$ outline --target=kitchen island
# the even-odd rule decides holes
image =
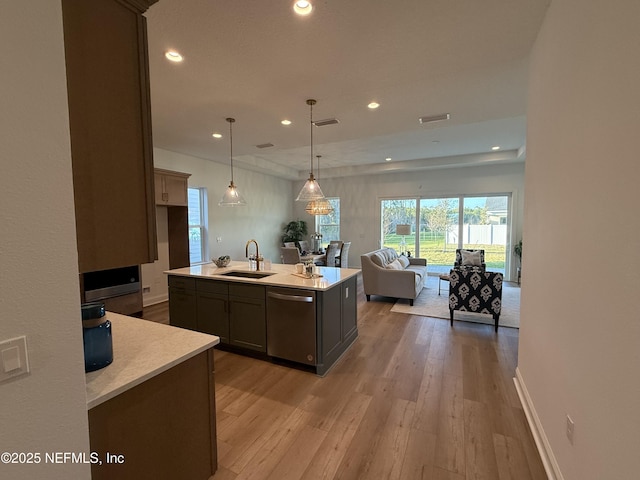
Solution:
[[[219,337],[190,331],[118,314],[107,311],[107,317],[112,325],[113,363],[104,368],[86,374],[87,402],[91,451],[96,453],[98,462],[92,464],[92,479],[176,478],[199,480],[207,480],[217,470],[217,459],[213,347],[219,343]]]
[[[357,281],[358,269],[319,267],[317,277],[309,278],[296,274],[294,265],[273,264],[269,270],[257,272],[250,270],[248,262],[235,261],[222,268],[207,264],[165,271],[168,276],[170,321],[172,325],[220,336],[219,347],[239,353],[276,361],[310,370],[323,376],[357,338]]]

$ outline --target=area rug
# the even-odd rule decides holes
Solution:
[[[398,300],[392,308],[392,312],[439,318],[449,319],[450,315],[448,307],[448,282],[441,281],[441,294],[438,296],[438,276],[428,276],[427,284],[414,302],[413,306],[409,306],[409,300],[403,299]],[[503,282],[502,309],[499,321],[499,326],[519,328],[520,312],[520,288],[517,284],[509,282]],[[454,311],[454,321],[468,321],[493,325],[495,320],[489,315],[468,312]]]

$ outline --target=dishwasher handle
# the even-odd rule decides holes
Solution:
[[[281,300],[290,301],[309,303],[313,303],[314,299],[313,296],[309,296],[289,295],[272,292],[267,292],[267,296],[272,298]]]

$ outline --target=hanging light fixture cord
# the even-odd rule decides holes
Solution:
[[[229,122],[230,134],[230,155],[231,177],[231,185],[233,185],[233,148],[232,129],[232,125],[235,121],[235,119],[233,118],[226,118],[226,121]]]
[[[310,140],[311,144],[310,151],[310,164],[311,168],[310,175],[312,179],[313,177],[313,122],[313,107],[316,103],[316,100],[312,99],[307,99],[307,103],[310,107]]]

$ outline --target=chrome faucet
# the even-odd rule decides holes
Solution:
[[[252,240],[247,241],[245,251],[246,257],[249,258],[249,244],[254,243],[256,247],[255,259],[256,263],[257,270],[260,271],[261,269],[261,263],[263,262],[263,258],[259,255],[259,247],[257,241],[254,239],[250,239]]]

